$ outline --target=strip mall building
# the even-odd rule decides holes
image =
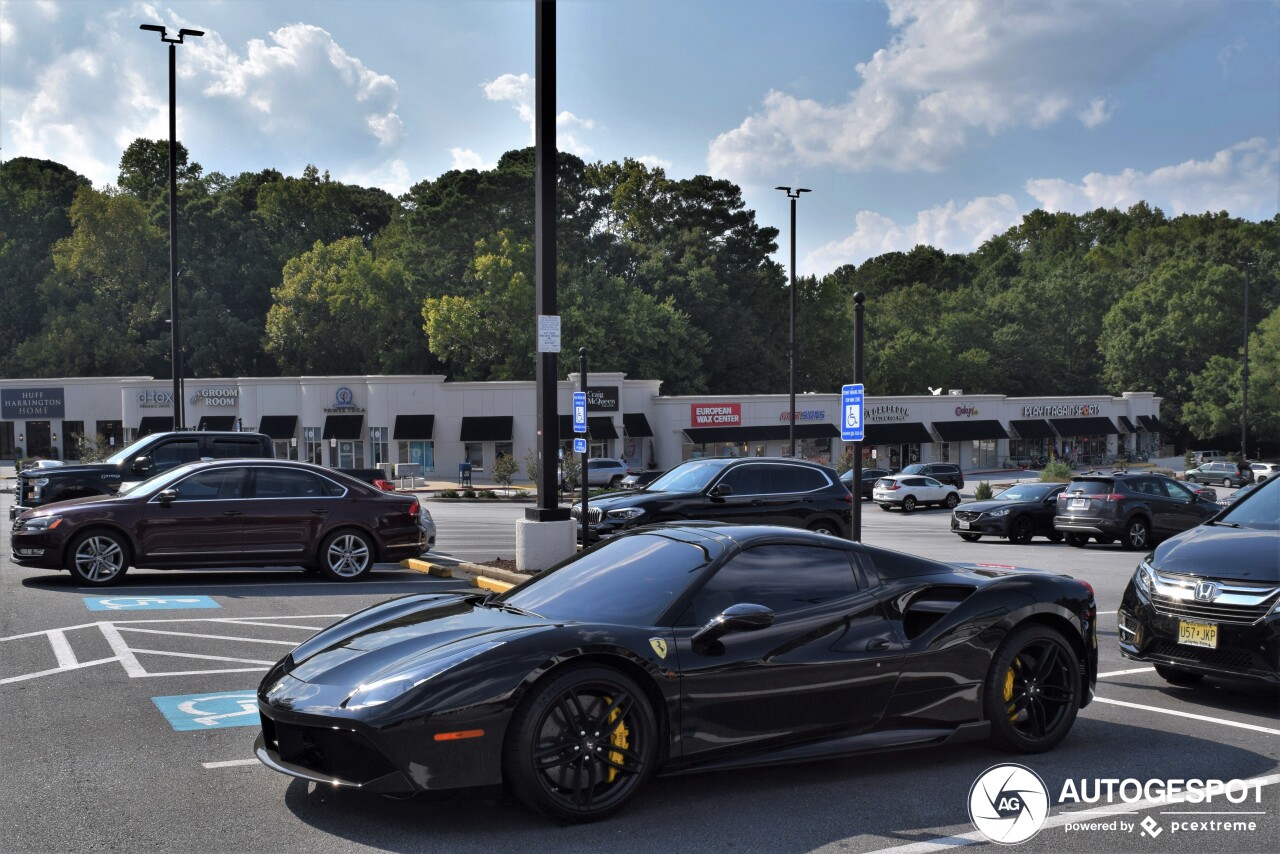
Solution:
[[[426,475],[453,476],[464,461],[483,471],[501,453],[522,460],[537,443],[535,382],[447,382],[443,376],[342,376],[187,380],[182,394],[185,424],[196,429],[239,429],[264,432],[275,440],[276,456],[344,467],[417,464]],[[865,463],[893,469],[914,462],[957,462],[965,471],[998,468],[1011,459],[1063,455],[1092,457],[1155,452],[1160,446],[1159,398],[1148,391],[1066,398],[955,394],[865,398]],[[637,468],[666,468],[686,459],[707,456],[780,456],[789,452],[790,420],[795,418],[798,456],[827,463],[847,451],[840,439],[840,394],[803,394],[790,414],[787,395],[725,395],[661,396],[659,380],[633,380],[620,373],[589,375],[588,416],[590,455],[616,457]],[[76,459],[78,435],[101,435],[114,447],[174,425],[172,381],[140,377],[66,379],[0,380],[0,461],[27,455]],[[578,375],[557,384],[558,412],[569,413]],[[571,415],[560,415],[560,436],[567,449],[573,440]]]

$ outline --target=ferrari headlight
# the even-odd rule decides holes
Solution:
[[[630,507],[608,511],[607,516],[612,519],[627,521],[635,519],[643,515],[645,511],[641,508],[635,507]]]
[[[343,708],[353,710],[380,705],[396,698],[468,660],[502,645],[504,641],[495,641],[470,646],[456,652],[436,657],[398,673],[357,687],[343,702]]]
[[[64,517],[57,515],[42,515],[32,517],[23,521],[22,526],[22,530],[31,531],[45,531],[55,529]]]
[[[1144,558],[1135,572],[1134,580],[1135,584],[1149,596],[1154,594],[1156,587],[1156,583],[1155,573],[1149,558]]]
[[[1009,512],[1008,507],[987,512],[985,515],[992,518],[1005,517]]]

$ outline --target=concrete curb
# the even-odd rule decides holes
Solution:
[[[449,578],[454,577],[453,569],[473,576],[473,586],[483,586],[474,584],[474,579],[481,578],[507,585],[506,589],[526,581],[530,576],[494,567],[466,562],[447,565],[416,558],[401,560],[400,565],[405,568],[439,577]]]

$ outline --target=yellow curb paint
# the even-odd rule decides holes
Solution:
[[[480,576],[476,576],[471,579],[471,585],[477,587],[495,592],[505,592],[516,585]]]
[[[435,564],[418,559],[406,559],[399,562],[402,567],[415,571],[428,574],[436,577],[449,578],[453,577],[451,568]]]

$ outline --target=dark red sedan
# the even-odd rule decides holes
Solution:
[[[10,538],[13,561],[20,565],[70,571],[80,583],[100,587],[118,582],[130,566],[163,569],[238,566],[301,566],[333,580],[346,581],[367,576],[375,563],[417,556],[425,550],[433,524],[426,509],[412,496],[384,492],[339,472],[306,463],[266,459],[234,459],[192,463],[177,467],[118,494],[58,502],[24,512],[15,522]]]

